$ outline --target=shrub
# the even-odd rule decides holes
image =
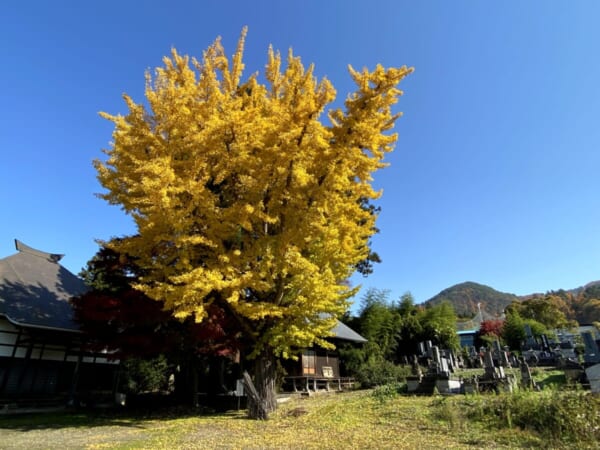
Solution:
[[[378,359],[373,358],[362,364],[357,370],[355,376],[360,383],[362,387],[368,388],[402,382],[410,373],[410,368],[403,366],[398,366],[389,361],[377,358]]]
[[[511,413],[514,425],[524,429],[530,428],[535,430],[545,437],[575,443],[600,442],[600,399],[587,392],[579,391],[562,392],[550,389],[537,394],[531,393],[513,396],[512,401],[503,406],[507,413]]]
[[[465,428],[466,418],[461,408],[457,408],[455,403],[448,401],[449,397],[443,396],[436,396],[432,403],[432,417],[437,420],[446,423],[451,430],[453,428],[461,430]]]
[[[121,386],[123,391],[129,394],[137,394],[145,392],[155,392],[165,388],[167,384],[169,375],[168,370],[169,369],[167,361],[163,354],[153,359],[131,358],[121,362]]]
[[[456,408],[463,412],[468,420],[481,422],[492,428],[499,429],[507,427],[533,431],[546,440],[559,444],[568,444],[580,446],[595,445],[600,441],[600,398],[584,391],[561,391],[554,389],[546,389],[540,392],[523,391],[512,394],[505,394],[497,396],[471,396],[460,401]],[[444,411],[440,411],[438,416],[444,416]]]
[[[370,395],[382,404],[397,397],[399,393],[403,392],[406,386],[402,383],[392,383],[378,386],[377,386]]]

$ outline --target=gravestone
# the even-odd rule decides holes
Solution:
[[[502,351],[500,354],[501,358],[500,359],[501,366],[506,368],[511,367],[508,354],[506,351]]]
[[[586,364],[594,364],[600,362],[600,353],[596,342],[591,332],[587,331],[581,334],[583,340],[584,346],[584,360]]]
[[[430,358],[432,357],[432,343],[430,340],[426,340],[428,341],[425,341],[425,348],[427,356]]]
[[[412,362],[411,367],[412,365],[412,375],[420,377],[419,378],[419,380],[422,376],[422,371],[418,361],[418,357],[415,355],[413,355]]]
[[[588,367],[585,371],[588,380],[590,384],[590,388],[592,393],[596,394],[600,394],[600,364],[595,364],[595,365]]]
[[[452,351],[448,350],[444,351],[444,357],[447,359],[449,371],[454,373],[456,371],[457,367],[457,361]]]
[[[541,337],[542,341],[542,349],[545,351],[550,351],[550,344],[546,335],[544,334],[543,333]]]
[[[413,355],[411,363],[411,376],[406,377],[407,385],[407,392],[415,392],[418,390],[423,378],[423,374],[419,363],[417,355]]]
[[[525,345],[530,348],[536,347],[537,343],[533,335],[532,329],[531,328],[529,324],[524,324],[524,328],[526,335],[526,340]]]
[[[441,358],[440,354],[439,349],[437,346],[433,346],[432,348],[431,346],[431,356],[433,360],[433,362],[436,366],[439,370],[439,368],[441,364]]]
[[[479,377],[478,382],[480,391],[497,392],[505,391],[506,392],[512,392],[515,386],[515,380],[513,376],[505,374],[503,367],[496,367],[494,363],[493,352],[489,350],[484,353],[483,360],[485,371],[483,375]]]
[[[502,352],[502,348],[499,341],[496,339],[493,343],[493,349],[495,353],[499,354]]]
[[[491,351],[486,351],[484,354],[484,360],[483,362],[486,373],[493,373],[495,367],[493,359],[493,355]]]
[[[522,387],[530,389],[536,388],[536,384],[531,375],[529,366],[524,358],[523,358],[520,365],[521,377],[521,383]]]

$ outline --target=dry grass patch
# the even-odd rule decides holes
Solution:
[[[215,415],[186,414],[181,411],[156,413],[148,416],[117,414],[111,415],[76,415],[60,414],[0,418],[0,448],[50,449],[54,448],[123,449],[374,449],[420,449],[527,448],[538,447],[544,443],[534,431],[524,431],[514,428],[492,429],[483,421],[468,422],[460,408],[464,408],[464,398],[397,396],[383,402],[375,398],[370,390],[337,394],[324,394],[306,398],[295,397],[282,405],[269,421],[253,421],[246,418],[244,410]]]

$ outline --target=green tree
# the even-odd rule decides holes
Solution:
[[[568,319],[565,312],[570,310],[564,299],[558,295],[549,293],[543,296],[536,296],[521,302],[513,302],[507,308],[513,310],[517,310],[523,319],[531,319],[538,322],[548,329],[571,328],[575,323]]]
[[[414,315],[418,314],[419,308],[415,304],[414,298],[410,292],[405,292],[400,298],[397,308],[399,314],[403,317]]]
[[[583,290],[573,301],[572,305],[573,307],[575,317],[578,322],[587,324],[600,321],[600,285],[592,285]]]
[[[553,330],[548,329],[544,324],[533,319],[526,318],[523,321],[525,325],[529,326],[533,337],[536,338],[540,338],[544,335],[549,336],[553,335]]]
[[[418,353],[418,343],[428,339],[425,334],[422,324],[420,320],[422,308],[415,305],[413,296],[409,293],[406,293],[401,296],[397,309],[400,319],[400,324],[397,336],[398,343],[397,346],[397,355],[398,359],[403,356],[410,356]]]
[[[369,341],[359,348],[348,344],[340,348],[346,370],[353,374],[363,387],[371,387],[400,380],[406,376],[406,369],[397,365],[397,348],[399,343],[398,334],[401,327],[401,319],[397,305],[389,300],[389,291],[372,288],[365,293],[361,300],[361,306],[358,317],[348,322]]]
[[[400,323],[400,317],[393,306],[388,299],[389,292],[372,288],[368,290],[363,299],[358,321],[360,325],[359,329],[362,336],[366,338],[370,343],[376,344],[381,355],[385,360],[395,360],[397,341],[397,335]]]
[[[517,310],[511,310],[507,312],[501,333],[502,338],[511,350],[521,350],[521,344],[526,338],[526,334],[524,326],[525,322]]]
[[[456,350],[460,348],[459,339],[456,330],[456,324],[457,318],[454,309],[450,303],[445,301],[437,305],[427,307],[420,313],[419,317],[423,331],[423,336],[431,340],[434,344],[444,348],[452,349]]]

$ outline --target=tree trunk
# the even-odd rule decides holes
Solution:
[[[251,392],[252,388],[247,389],[248,413],[249,418],[264,420],[268,419],[268,415],[275,410],[277,405],[276,400],[276,360],[271,349],[265,349],[255,361],[254,370],[254,378],[253,383],[255,390]]]
[[[174,395],[178,405],[186,405],[194,407],[198,406],[198,392],[197,385],[198,381],[197,366],[192,358],[185,358],[180,362],[178,370],[175,371],[175,390]]]

